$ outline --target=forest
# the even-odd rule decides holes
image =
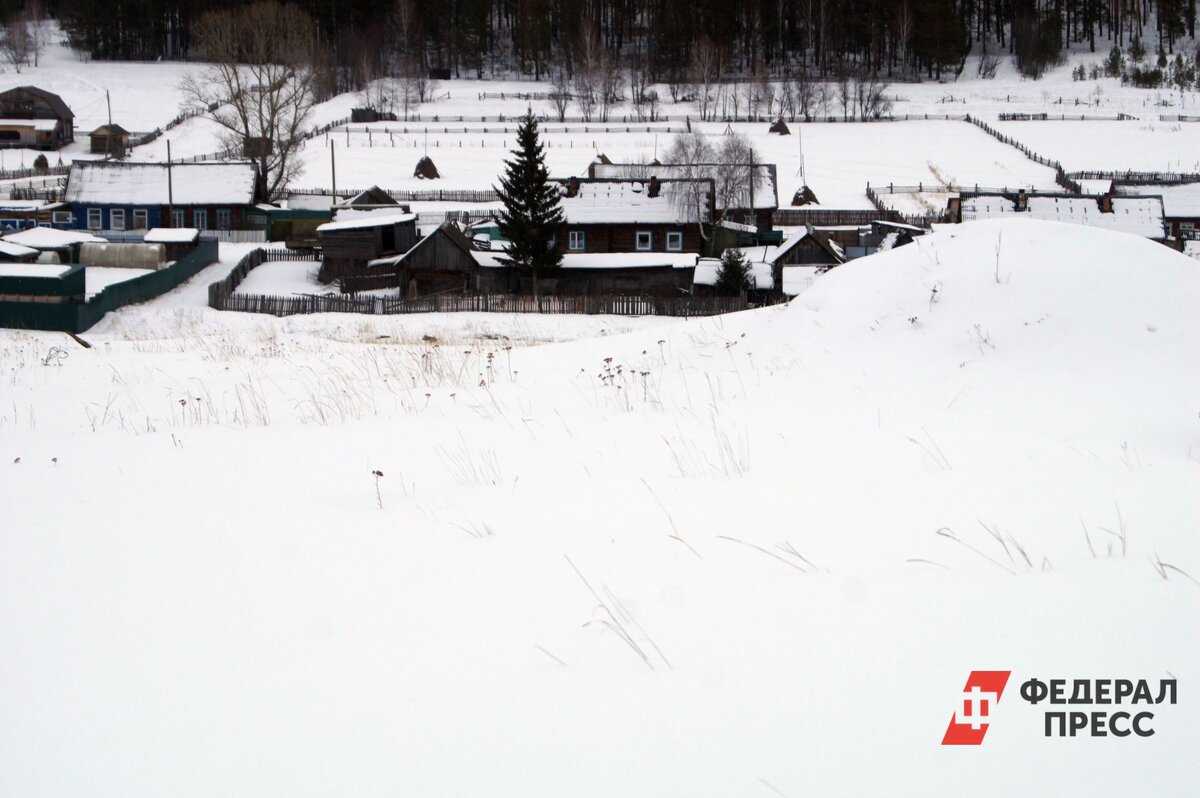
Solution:
[[[571,74],[581,60],[612,62],[624,70],[637,67],[649,82],[682,84],[703,70],[706,81],[806,74],[820,76],[867,72],[893,81],[937,78],[958,72],[967,53],[983,54],[985,63],[1012,56],[1024,74],[1035,77],[1075,48],[1106,52],[1114,46],[1159,49],[1174,56],[1177,43],[1184,40],[1191,60],[1197,0],[574,0],[296,0],[297,19],[310,26],[328,93],[357,90],[374,78],[406,71],[437,77],[554,79],[556,72]],[[72,46],[90,59],[204,59],[195,30],[199,18],[207,11],[245,7],[239,0],[62,0],[36,4],[44,13],[59,20]],[[0,9],[9,20],[23,13],[30,2],[2,0]]]

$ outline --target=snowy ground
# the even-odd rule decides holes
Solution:
[[[6,795],[784,795],[1011,794],[1193,794],[1199,646],[1200,586],[1159,561],[1200,577],[1194,489],[1200,457],[1194,368],[1200,349],[1195,262],[1141,239],[1049,223],[1007,222],[962,225],[830,272],[791,305],[696,321],[492,317],[260,317],[202,309],[203,285],[237,260],[238,247],[223,248],[222,262],[163,299],[109,315],[78,348],[62,335],[0,331],[0,507],[0,708],[0,792]],[[1157,707],[1152,739],[1044,739],[1041,710],[1019,700],[1019,681],[1031,678],[1179,678],[1179,705]],[[983,749],[938,746],[970,669],[1013,669]],[[41,365],[51,345],[70,349],[59,365]],[[546,331],[583,340],[534,347]]]

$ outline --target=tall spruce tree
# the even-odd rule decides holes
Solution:
[[[539,140],[537,121],[530,109],[521,120],[517,133],[517,149],[512,151],[513,158],[505,162],[506,169],[496,190],[504,206],[496,218],[502,234],[509,242],[506,254],[500,260],[532,278],[535,295],[538,291],[538,280],[551,274],[561,265],[562,257],[553,240],[564,220],[560,202],[561,191],[558,184],[551,182],[544,161],[544,149]]]

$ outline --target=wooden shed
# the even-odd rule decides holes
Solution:
[[[333,222],[320,225],[317,229],[318,240],[323,253],[323,263],[318,278],[323,282],[330,282],[343,276],[366,273],[369,262],[408,251],[417,242],[416,214],[380,210],[368,212],[340,212]]]
[[[96,154],[105,154],[119,158],[125,157],[129,150],[130,132],[116,123],[108,125],[104,125],[94,130],[89,134],[90,142],[90,152]]]
[[[73,141],[73,112],[58,95],[32,86],[20,86],[0,93],[0,146],[46,149],[57,149]]]

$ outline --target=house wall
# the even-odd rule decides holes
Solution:
[[[626,294],[668,296],[681,296],[690,291],[694,269],[664,266],[643,268],[560,269],[552,280],[542,282],[547,284],[544,291],[561,295],[594,294]]]
[[[124,211],[126,229],[141,229],[134,227],[134,210],[145,211],[147,216],[146,228],[163,227],[197,227],[197,211],[205,211],[207,218],[203,229],[228,229],[232,230],[255,229],[248,221],[253,206],[239,205],[178,206],[144,205],[81,203],[72,203],[73,229],[95,229],[89,227],[89,209],[101,210],[101,229],[112,229],[112,210]],[[230,219],[228,226],[218,224],[219,211],[229,211]],[[174,224],[170,210],[183,211],[182,224]]]
[[[648,230],[652,234],[651,249],[642,251],[667,252],[667,232],[683,232],[682,252],[701,253],[704,243],[697,224],[692,224],[593,224],[587,225],[569,224],[562,227],[557,237],[558,250],[563,253],[580,252],[636,252],[636,233]],[[585,235],[585,248],[581,250],[569,249],[570,231],[582,231]]]

